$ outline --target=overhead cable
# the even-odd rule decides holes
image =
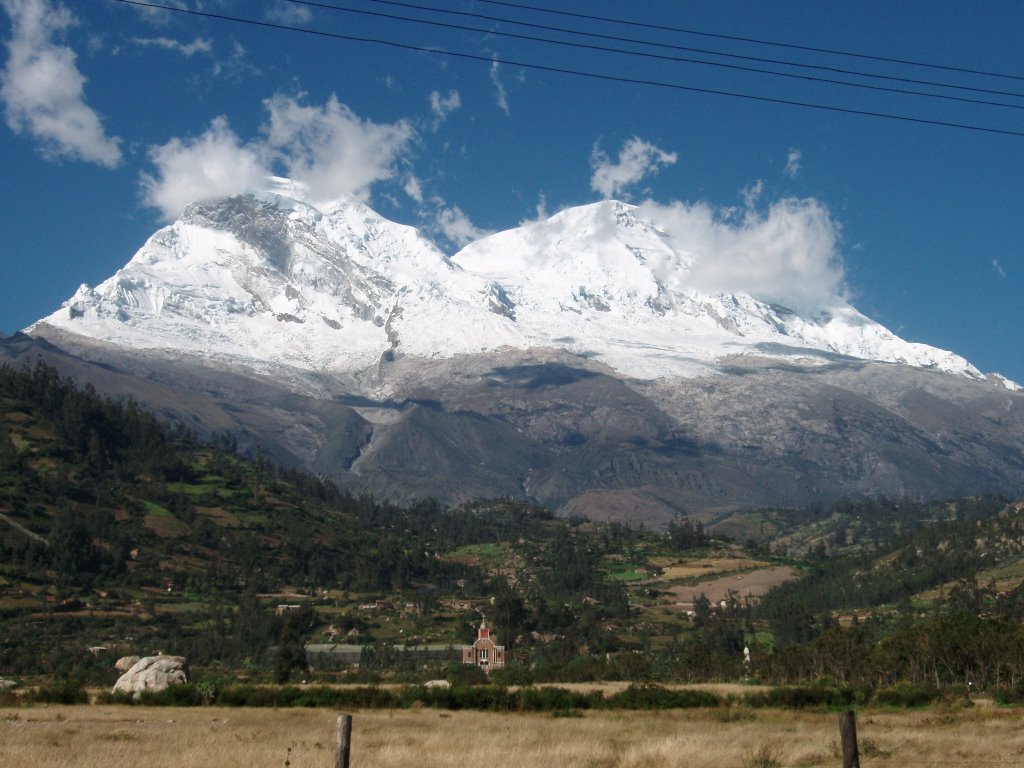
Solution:
[[[456,15],[562,33],[666,49],[721,57],[730,59],[787,66],[801,69],[828,72],[835,74],[898,82],[994,95],[1024,98],[1024,93],[944,82],[853,70],[831,66],[733,53],[713,49],[701,48],[564,28],[478,13],[440,8],[396,0],[364,0],[375,4],[395,6],[448,15]],[[322,9],[344,11],[373,15],[371,11],[361,11],[343,7],[320,0],[284,0],[289,3]],[[486,30],[487,34],[514,36],[495,30]],[[676,29],[636,23],[641,26],[672,30]],[[585,17],[603,21],[603,17]],[[630,50],[633,55],[644,55]],[[826,49],[808,49],[823,52]],[[425,23],[438,23],[417,19]],[[902,64],[899,60],[886,60]],[[842,54],[852,56],[857,54]],[[566,14],[573,16],[580,14]]]
[[[628,20],[578,13],[510,2],[506,0],[477,0],[478,2],[524,10],[535,11],[588,20],[606,22],[654,30],[682,33],[713,38],[820,53],[891,63],[976,75],[1024,81],[1024,75],[1020,75],[981,70],[951,65],[947,65],[854,52],[722,34],[692,29],[653,24]]]
[[[1014,109],[1024,109],[1024,103],[1012,103],[962,97],[945,94],[875,85],[793,73],[691,58],[614,48],[456,24],[343,6],[310,0],[287,0],[290,2],[334,11],[407,22],[461,31],[477,32],[483,34],[586,50],[625,55],[670,62],[699,65],[811,82],[966,103]],[[885,79],[926,84],[941,87],[1020,97],[1024,100],[1024,93],[1006,92],[891,77]],[[528,26],[605,39],[624,40],[622,38],[530,24]],[[429,7],[388,0],[369,0],[374,2],[433,11]],[[781,62],[791,66],[802,66],[814,69],[834,71],[830,68]],[[755,57],[737,56],[733,58],[780,63]],[[643,41],[628,41],[639,44],[660,45]],[[675,46],[660,46],[683,50],[694,50]],[[731,55],[712,52],[716,55],[727,56]],[[461,13],[452,10],[445,13]],[[462,14],[474,16],[478,14]]]
[[[416,52],[482,62],[492,66],[496,64],[633,85],[641,85],[783,105],[912,123],[1018,137],[1024,138],[1024,132],[1014,130],[843,107],[674,83],[598,73],[501,58],[402,43],[392,40],[359,36],[319,30],[160,4],[149,0],[114,0],[122,4],[248,25],[263,28],[307,34],[325,38],[378,45]]]

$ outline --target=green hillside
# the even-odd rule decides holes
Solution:
[[[708,525],[680,518],[665,533],[553,517],[547,510],[516,501],[492,499],[445,510],[427,499],[405,508],[343,493],[318,478],[237,454],[231,438],[202,439],[185,429],[168,427],[130,402],[108,401],[41,366],[0,372],[0,674],[24,680],[73,677],[101,684],[113,683],[116,657],[161,651],[188,656],[194,674],[269,681],[301,676],[324,680],[473,678],[450,649],[471,641],[482,615],[508,650],[511,664],[496,677],[511,681],[618,679],[653,681],[751,680],[798,683],[972,685],[1014,692],[1024,672],[1024,520],[1022,504],[995,497],[927,503],[879,499],[824,508],[751,510],[730,513]],[[740,535],[742,545],[721,537],[723,529]]]

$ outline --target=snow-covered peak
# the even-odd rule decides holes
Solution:
[[[266,372],[283,366],[342,374],[364,370],[389,353],[439,358],[504,349],[555,348],[600,361],[630,377],[652,378],[714,374],[723,358],[738,355],[775,356],[816,362],[838,355],[908,364],[982,379],[976,368],[952,353],[904,341],[841,301],[806,317],[742,293],[705,294],[687,284],[694,254],[632,206],[614,200],[568,209],[549,218],[483,238],[449,258],[415,229],[388,221],[354,198],[316,207],[304,201],[301,187],[279,178],[261,192],[194,203],[175,223],[156,232],[123,269],[93,289],[83,285],[62,308],[40,322],[80,335],[135,348],[159,349],[224,359]]]

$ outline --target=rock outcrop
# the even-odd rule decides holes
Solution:
[[[141,658],[117,680],[113,688],[113,692],[130,694],[138,700],[144,692],[158,693],[173,685],[186,683],[185,657],[160,655]]]
[[[128,672],[140,659],[142,657],[136,656],[126,656],[118,659],[114,666],[116,670],[122,673]]]

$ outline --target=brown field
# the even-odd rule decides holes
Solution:
[[[666,581],[680,579],[699,578],[732,572],[765,567],[768,563],[749,558],[729,557],[724,557],[672,563],[662,566],[661,580]]]
[[[677,603],[688,608],[698,596],[704,594],[713,604],[725,599],[730,591],[734,591],[741,597],[758,597],[764,595],[772,587],[797,578],[797,572],[789,566],[776,566],[721,577],[704,581],[693,585],[671,587],[668,591],[674,595]]]
[[[550,768],[725,768],[759,764],[752,759],[759,753],[777,759],[779,766],[839,766],[836,714],[762,710],[753,711],[589,712],[577,719],[535,714],[496,714],[415,709],[400,711],[365,711],[354,713],[351,768],[462,768],[466,766]],[[319,710],[196,708],[192,709],[109,706],[0,708],[0,764],[6,768],[251,768],[262,766],[305,768],[333,766],[334,712]],[[862,764],[922,767],[1004,765],[1024,765],[1024,732],[1020,727],[1024,711],[980,706],[971,709],[859,713],[858,726]]]

